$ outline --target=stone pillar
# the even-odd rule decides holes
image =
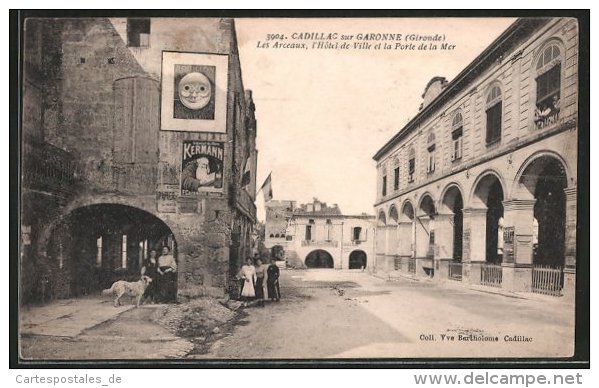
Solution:
[[[412,221],[402,221],[404,222],[399,222],[398,227],[398,254],[401,256],[411,256],[412,250]]]
[[[385,249],[385,229],[383,225],[378,225],[375,230],[375,247],[374,245],[375,250],[373,272],[376,272],[381,262],[384,257]]]
[[[385,253],[388,255],[393,255],[397,253],[397,225],[387,225],[386,229],[387,233],[387,241]]]
[[[398,255],[398,224],[387,225],[387,235],[386,258],[386,266],[385,271],[389,272],[394,270],[395,263],[395,259]]]
[[[463,208],[463,282],[467,282],[471,284],[480,284],[481,276],[481,267],[486,261],[486,218],[487,208]]]
[[[406,221],[400,221],[398,225],[398,253],[400,257],[401,261],[401,271],[406,272],[408,271],[408,258],[412,256],[412,246],[413,226],[413,222],[410,220]]]
[[[577,217],[577,186],[564,189],[566,196],[566,214],[565,237],[564,279],[563,290],[563,296],[573,302],[575,300],[576,282],[576,239]]]
[[[454,213],[447,213],[445,214],[437,214],[435,218],[435,279],[438,281],[444,281],[448,279],[449,275],[449,264],[453,258],[453,236],[454,228],[453,223]]]
[[[453,259],[453,237],[454,231],[453,220],[454,216],[453,212],[448,214],[437,214],[435,217],[435,244],[437,247],[435,254],[435,259]]]
[[[426,258],[428,254],[429,250],[429,238],[430,240],[429,231],[429,223],[430,221],[428,216],[421,216],[415,221],[416,225],[415,258]]]
[[[517,107],[521,106],[522,104],[520,100],[521,94],[521,89],[522,65],[522,55],[524,51],[520,50],[511,57],[512,77],[512,83],[511,87],[512,99]],[[519,123],[521,116],[520,109],[512,109],[512,123]],[[517,138],[521,136],[518,132],[520,129],[520,125],[513,125],[511,129]]]
[[[532,281],[532,244],[534,209],[535,199],[511,199],[503,202],[504,210],[504,226],[503,231],[504,251],[502,264],[503,270],[502,288],[510,291],[523,292],[530,292]]]
[[[416,259],[416,275],[421,276],[428,276],[427,271],[425,271],[425,267],[431,267],[433,263],[428,263],[431,261],[428,257],[429,241],[428,226],[429,220],[428,216],[418,216],[414,220],[416,225],[415,238],[414,242],[416,246],[414,252],[414,256]]]

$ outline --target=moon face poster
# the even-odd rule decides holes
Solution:
[[[228,56],[219,54],[187,53],[163,51],[162,56],[161,126],[161,130],[197,132],[205,132],[226,133],[228,67]]]
[[[175,91],[174,96],[174,118],[179,119],[189,119],[196,120],[200,119],[209,120],[214,120],[215,100],[214,92],[215,66],[210,66],[174,64],[174,87]]]

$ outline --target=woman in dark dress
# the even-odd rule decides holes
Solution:
[[[263,265],[261,259],[257,258],[255,262],[256,281],[255,284],[255,293],[257,301],[259,306],[264,307],[264,301],[265,297],[264,288],[264,282],[266,275],[267,270],[266,265]]]
[[[267,288],[268,296],[271,300],[275,300],[278,302],[280,299],[280,294],[279,281],[280,271],[276,263],[275,257],[273,258],[270,264],[267,269]]]
[[[152,280],[149,284],[145,291],[143,296],[142,303],[149,299],[151,303],[156,303],[158,298],[156,285],[157,279],[157,271],[158,267],[157,258],[157,251],[154,249],[152,249],[149,254],[149,258],[144,265],[141,270],[141,275],[150,277]]]
[[[176,302],[176,282],[177,274],[176,276],[177,266],[174,256],[170,253],[170,249],[167,245],[162,248],[162,254],[157,258],[158,266],[157,272],[159,276],[158,277],[157,288],[163,303],[172,303]]]

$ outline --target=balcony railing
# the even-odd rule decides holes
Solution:
[[[358,240],[353,240],[349,241],[344,241],[343,244],[345,246],[358,246],[364,243],[366,241]]]
[[[77,181],[79,172],[77,164],[72,154],[48,143],[37,143],[23,142],[23,163],[22,168],[23,186],[31,189],[46,190],[52,192],[69,192],[73,184]]]
[[[538,104],[535,110],[535,116],[534,121],[537,129],[541,129],[545,127],[553,125],[559,121],[560,111],[560,102],[559,95],[555,95],[552,101]]]
[[[318,241],[314,240],[304,240],[300,243],[302,247],[306,246],[325,247],[338,247],[339,242],[337,241],[329,240],[331,241],[323,240]]]

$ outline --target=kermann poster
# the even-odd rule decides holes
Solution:
[[[223,186],[223,167],[224,147],[223,143],[218,142],[196,141],[184,141],[182,149],[181,190],[181,195],[186,196],[192,196],[204,192],[222,192]]]

